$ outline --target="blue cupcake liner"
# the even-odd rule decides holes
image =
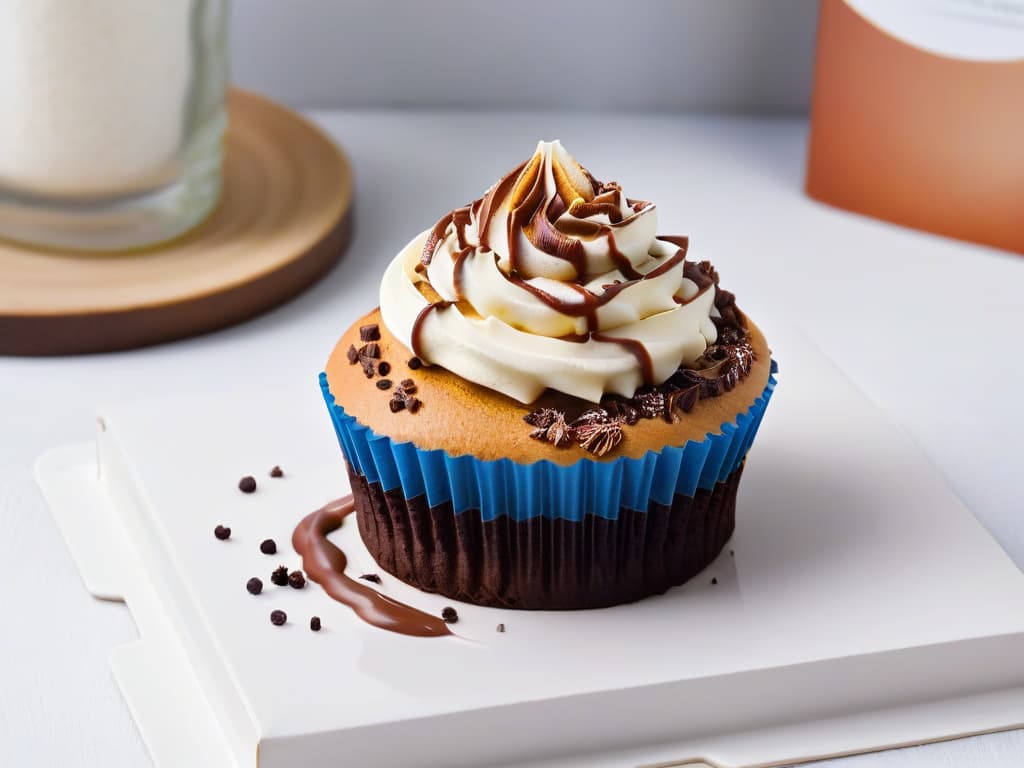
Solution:
[[[584,458],[567,467],[545,460],[523,465],[508,459],[486,461],[467,455],[453,457],[442,449],[422,450],[410,442],[396,442],[367,428],[347,413],[330,392],[325,372],[320,374],[320,385],[344,454],[353,471],[388,491],[400,487],[407,500],[425,494],[430,507],[451,501],[455,514],[477,509],[484,522],[506,515],[519,522],[541,515],[580,522],[588,513],[615,520],[623,508],[646,512],[651,501],[670,506],[675,495],[693,497],[698,489],[711,490],[740,467],[750,448],[776,384],[777,365],[773,359],[768,384],[755,402],[732,422],[722,424],[720,434],[708,433],[703,441],[689,441],[681,447],[667,446],[638,458],[622,457],[606,463]]]

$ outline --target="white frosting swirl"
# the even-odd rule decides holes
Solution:
[[[532,159],[497,183],[482,199],[445,217],[434,229],[420,234],[395,257],[383,277],[380,298],[382,318],[389,330],[428,364],[438,364],[466,379],[529,404],[548,388],[597,403],[606,392],[631,397],[639,386],[663,382],[683,363],[693,362],[716,338],[713,279],[685,261],[686,240],[656,238],[656,212],[653,204],[627,199],[617,184],[596,182],[557,142],[541,142]]]

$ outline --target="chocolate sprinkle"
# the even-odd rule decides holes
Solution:
[[[276,626],[281,626],[287,622],[287,614],[281,610],[275,610],[271,612],[270,617],[271,623]]]
[[[392,380],[384,378],[386,379],[379,379],[376,383],[376,387],[381,390],[387,390],[391,388],[392,384]]]
[[[381,579],[378,574],[374,573],[366,573],[368,574],[363,574],[358,577],[359,579],[374,583],[379,584],[381,583]]]
[[[320,632],[322,625],[320,617],[316,616],[312,616],[310,620],[310,629],[314,632]]]
[[[390,364],[386,361],[382,361],[377,365],[378,373],[382,376],[386,376],[390,372],[391,368]]]
[[[376,341],[380,339],[379,325],[375,324],[369,324],[360,327],[359,330],[360,336],[360,340],[364,342]]]
[[[244,493],[251,493],[255,492],[257,485],[255,478],[251,476],[246,476],[241,478],[238,484],[238,488]]]
[[[262,580],[256,577],[251,577],[246,583],[246,588],[249,593],[253,595],[258,595],[262,592],[263,586]]]
[[[290,573],[288,577],[288,584],[295,589],[303,589],[307,583],[304,574],[299,569]]]
[[[418,357],[414,356],[407,363],[408,367],[412,370],[419,370],[422,366],[422,361]]]
[[[283,471],[280,466],[276,465],[270,470],[269,476],[273,478],[279,478],[284,475]]]
[[[270,579],[272,583],[278,586],[287,586],[289,582],[289,577],[288,570],[286,566],[281,565],[272,572]]]
[[[441,613],[441,617],[445,623],[452,624],[458,622],[459,618],[457,611],[452,606],[446,606]]]
[[[215,537],[219,540],[226,540],[230,538],[231,534],[231,528],[221,525],[217,525],[214,530]]]
[[[349,349],[347,351],[346,355],[349,363],[355,365],[358,361],[359,357],[357,349],[354,345],[350,345]]]
[[[260,550],[263,554],[270,555],[276,554],[277,550],[276,542],[272,539],[266,539],[260,543]]]

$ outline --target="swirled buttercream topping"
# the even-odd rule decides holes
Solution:
[[[500,180],[481,199],[451,212],[408,244],[389,265],[381,285],[381,317],[392,333],[426,363],[439,365],[469,380],[529,404],[548,388],[596,403],[605,393],[631,397],[640,386],[665,382],[681,365],[697,360],[717,337],[714,281],[687,258],[688,239],[656,236],[657,218],[654,204],[628,198],[616,182],[598,182],[556,142],[540,142],[533,157]]]

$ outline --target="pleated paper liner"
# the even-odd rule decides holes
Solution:
[[[381,567],[421,589],[480,604],[536,609],[586,608],[627,602],[663,591],[692,577],[713,560],[731,535],[734,524],[735,498],[742,467],[774,388],[776,367],[774,362],[767,387],[749,409],[713,435],[636,458],[623,457],[607,463],[583,459],[567,468],[544,460],[525,465],[507,460],[485,461],[395,442],[361,425],[335,402],[323,374],[320,383],[349,468],[362,538]]]

